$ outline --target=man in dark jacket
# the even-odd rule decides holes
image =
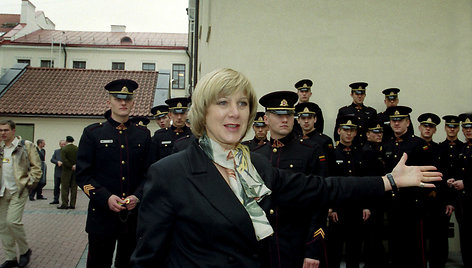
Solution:
[[[120,79],[108,83],[105,88],[110,94],[107,104],[111,110],[111,115],[105,122],[92,124],[85,128],[80,141],[77,156],[77,183],[84,192],[90,199],[86,226],[89,242],[89,250],[87,262],[87,267],[111,267],[116,244],[116,252],[115,267],[130,267],[129,260],[136,243],[136,236],[137,206],[142,196],[142,189],[148,164],[148,149],[150,145],[150,133],[148,129],[130,121],[129,116],[134,105],[134,90],[139,86],[134,80]]]
[[[60,186],[62,185],[60,184],[61,178],[62,168],[61,153],[61,149],[66,145],[66,141],[64,140],[60,140],[59,143],[60,148],[55,150],[52,156],[51,161],[55,166],[54,173],[54,192],[53,190],[54,197],[53,201],[49,203],[51,204],[59,204]]]

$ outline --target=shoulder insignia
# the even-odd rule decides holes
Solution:
[[[95,123],[90,125],[85,129],[94,130],[98,128],[103,127],[104,124],[101,122],[99,123]]]
[[[429,148],[427,145],[425,146],[423,146],[423,150],[428,150]]]
[[[332,149],[333,148],[333,144],[331,143],[329,143],[328,146],[328,148]]]
[[[325,161],[326,161],[326,157],[323,155],[321,155],[318,157],[320,162]]]

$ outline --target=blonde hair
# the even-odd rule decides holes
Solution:
[[[251,126],[257,111],[257,98],[253,88],[248,79],[242,74],[234,70],[227,68],[221,68],[213,71],[205,75],[197,84],[194,92],[192,96],[192,104],[188,115],[191,125],[192,132],[197,138],[202,137],[206,130],[206,122],[205,120],[208,106],[215,103],[222,96],[227,96],[241,92],[248,98],[250,111],[248,123],[248,126]]]

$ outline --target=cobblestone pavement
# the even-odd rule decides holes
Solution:
[[[76,268],[81,259],[87,244],[87,235],[85,231],[85,227],[88,199],[82,191],[78,191],[76,209],[61,210],[57,209],[57,205],[48,204],[53,200],[53,191],[44,189],[43,194],[48,200],[27,201],[23,218],[26,233],[28,242],[32,251],[31,261],[28,267],[33,268]],[[4,262],[4,254],[3,249],[0,252],[0,263]]]
[[[78,191],[76,208],[73,210],[58,210],[56,205],[49,204],[53,198],[53,194],[52,190],[43,189],[43,193],[47,200],[27,201],[23,220],[29,244],[32,251],[31,261],[28,268],[86,268],[87,244],[87,235],[85,231],[85,226],[88,202],[88,199],[82,191]],[[460,268],[464,267],[461,262],[460,254],[451,252],[446,268]],[[3,248],[0,251],[0,263],[3,263],[4,259]],[[345,267],[343,262],[341,268]]]

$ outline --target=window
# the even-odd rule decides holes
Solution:
[[[29,65],[31,64],[31,60],[29,59],[19,59],[18,58],[17,63],[25,63]]]
[[[112,70],[125,70],[125,63],[123,62],[112,62]]]
[[[145,71],[155,71],[155,63],[143,63],[142,66],[142,70]]]
[[[40,67],[46,67],[53,68],[54,66],[54,62],[53,60],[51,65],[51,60],[41,60]]]
[[[84,61],[73,61],[73,68],[76,69],[86,69],[86,62]]]
[[[172,81],[172,88],[175,89],[184,89],[185,87],[185,64],[173,64]]]
[[[17,136],[21,136],[23,140],[24,139],[32,141],[34,141],[34,124],[18,123],[16,124],[16,128],[15,135]]]

